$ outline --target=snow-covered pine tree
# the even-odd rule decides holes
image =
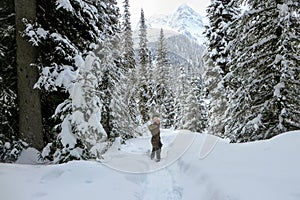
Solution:
[[[101,122],[109,138],[119,136],[116,132],[112,132],[113,127],[113,123],[119,123],[116,121],[113,122],[113,118],[112,116],[115,108],[111,105],[114,97],[113,97],[119,83],[124,75],[124,67],[121,63],[121,59],[118,44],[121,42],[117,34],[115,36],[106,40],[101,46],[99,51],[96,55],[101,59],[101,68],[102,80],[101,84],[99,85],[99,89],[101,92],[101,98],[103,101],[103,106],[101,114]],[[120,103],[119,107],[123,105],[123,102],[119,102]],[[114,102],[117,104],[118,102]]]
[[[122,141],[120,142],[124,143],[127,139],[135,137],[136,133],[136,129],[137,125],[134,120],[130,114],[130,107],[128,107],[129,102],[128,101],[128,95],[127,90],[128,86],[127,81],[128,81],[127,77],[123,76],[124,77],[120,77],[120,79],[115,87],[110,106],[111,111],[112,129],[111,131],[112,135],[117,136],[121,136]]]
[[[55,163],[59,162],[60,163],[75,159],[100,158],[106,146],[100,143],[106,139],[106,133],[101,123],[101,113],[103,101],[102,101],[100,93],[99,86],[101,84],[103,75],[101,69],[102,65],[101,61],[93,52],[89,52],[84,61],[79,55],[77,61],[80,65],[78,75],[76,79],[72,85],[70,85],[70,100],[67,100],[65,104],[59,104],[66,107],[66,110],[70,110],[66,116],[62,114],[63,121],[61,125],[61,131],[58,136],[58,140],[48,144],[44,149],[42,153],[42,157],[51,159]],[[64,107],[58,108],[58,112],[61,109],[65,109]]]
[[[204,57],[206,69],[205,70],[203,77],[205,77],[205,85],[204,83],[207,93],[207,97],[209,101],[208,110],[208,130],[209,134],[217,135],[221,137],[225,136],[224,135],[225,119],[225,112],[227,108],[226,90],[223,84],[223,78],[220,72],[220,68],[216,67],[213,63],[211,59],[208,55],[205,55]]]
[[[122,67],[116,75],[117,82],[114,85],[112,96],[112,100],[110,104],[112,127],[112,135],[120,135],[124,143],[126,139],[131,138],[135,135],[135,128],[137,127],[136,118],[138,115],[138,108],[136,91],[137,91],[136,67],[135,54],[134,50],[130,17],[129,4],[128,0],[123,1],[124,12],[122,16],[121,31],[120,37],[121,41],[121,50],[120,48],[121,62],[119,63]],[[128,87],[129,84],[132,87]],[[115,47],[119,46],[117,44]]]
[[[102,68],[104,64],[104,61],[99,59],[92,51],[86,58],[83,64],[79,69],[79,74],[73,86],[71,94],[72,104],[72,112],[70,117],[71,123],[75,130],[74,131],[70,130],[70,132],[74,132],[76,136],[82,143],[84,147],[82,150],[90,154],[89,157],[101,159],[101,155],[104,148],[100,142],[105,140],[107,135],[101,123],[101,112],[103,101],[100,93],[99,86],[103,80]],[[104,47],[100,47],[100,51],[103,51]],[[79,156],[81,156],[79,151]]]
[[[114,0],[97,1],[82,0],[60,1],[51,1],[41,0],[38,6],[38,19],[34,22],[27,22],[26,34],[30,42],[39,49],[39,61],[37,64],[40,70],[41,75],[36,87],[43,89],[43,102],[47,112],[44,112],[44,118],[46,122],[52,116],[55,110],[55,115],[57,120],[47,125],[50,127],[46,131],[46,136],[50,136],[49,132],[53,130],[54,125],[60,123],[55,130],[56,133],[49,139],[52,145],[48,145],[44,152],[51,150],[49,158],[58,162],[62,162],[71,159],[84,158],[79,155],[68,157],[76,147],[86,148],[85,143],[74,130],[78,130],[70,117],[73,113],[72,104],[72,90],[75,80],[77,80],[80,68],[88,52],[94,50],[98,43],[102,44],[105,39],[114,35],[118,27],[118,9]],[[73,138],[76,144],[63,143],[61,136],[67,133],[69,134],[68,138]],[[55,154],[57,149],[62,156]],[[84,155],[90,155],[91,151]],[[74,148],[70,148],[71,144]]]
[[[143,123],[149,120],[150,110],[148,103],[150,98],[149,93],[150,95],[150,91],[149,76],[152,74],[149,74],[149,50],[147,46],[147,28],[145,22],[145,18],[143,9],[141,9],[141,15],[139,25],[140,23],[139,30],[139,43],[138,54],[139,58],[138,67],[138,87],[139,91],[138,92],[139,97],[138,103],[141,121],[141,123]]]
[[[203,57],[206,63],[206,67],[204,76],[205,78],[205,83],[208,93],[208,97],[210,101],[209,106],[209,122],[208,133],[220,136],[224,136],[225,118],[225,112],[227,108],[228,104],[226,94],[226,87],[223,80],[224,77],[228,72],[229,49],[227,47],[229,42],[233,39],[231,31],[231,28],[237,20],[239,12],[236,6],[236,1],[230,0],[213,0],[207,10],[207,16],[209,20],[209,24],[206,31],[206,36],[208,40],[208,51],[206,56]]]
[[[17,90],[17,73],[16,66],[15,25],[15,21],[14,0],[4,0],[0,2],[0,114],[1,112],[0,119],[0,162],[8,162],[16,160],[18,155],[22,149],[22,143],[19,142],[18,127],[18,113]],[[20,148],[16,148],[19,146]]]
[[[168,59],[167,50],[163,29],[160,30],[160,35],[158,40],[158,44],[156,60],[156,68],[154,73],[155,75],[154,81],[155,87],[155,96],[156,102],[158,109],[157,113],[158,112],[162,119],[162,126],[166,128],[170,128],[174,123],[174,103],[173,90],[172,92],[170,85],[173,83],[170,83],[171,79],[170,70],[170,64]]]
[[[229,57],[229,50],[230,49],[226,48],[229,42],[233,39],[230,33],[231,32],[230,28],[230,24],[232,24],[236,19],[239,13],[239,11],[236,6],[235,0],[213,0],[209,6],[207,10],[207,16],[209,20],[209,24],[206,31],[206,36],[208,40],[208,48],[209,56],[212,60],[216,67],[216,68],[220,68],[220,72],[224,77],[229,70],[227,65]]]
[[[186,71],[184,67],[185,66],[180,66],[179,69],[180,70],[176,73],[178,77],[173,77],[175,78],[174,81],[176,80],[177,85],[176,83],[175,100],[175,104],[174,108],[175,112],[174,121],[174,126],[176,129],[180,129],[183,128],[183,124],[186,123],[183,121],[185,113],[184,106],[186,105],[186,101],[188,89],[188,79]]]
[[[138,116],[136,108],[132,108],[129,106],[136,105],[136,103],[134,98],[135,96],[136,86],[132,82],[131,74],[119,73],[117,78],[118,80],[114,85],[112,96],[112,99],[110,104],[111,116],[111,124],[112,126],[111,135],[116,136],[121,136],[121,142],[124,143],[128,139],[136,136],[136,128],[138,125],[135,117]],[[130,85],[132,87],[127,87]],[[122,71],[123,72],[126,70]]]
[[[122,51],[123,49],[122,56],[122,62],[126,70],[127,69],[131,69],[135,68],[136,64],[135,59],[135,54],[133,44],[132,32],[130,16],[129,5],[129,0],[124,0],[123,4],[124,10],[124,11],[122,19],[123,19],[121,28],[122,34]]]
[[[279,10],[279,26],[282,27],[282,33],[281,33],[277,48],[277,54],[275,58],[276,64],[280,70],[281,74],[279,83],[275,87],[274,95],[279,99],[282,106],[279,118],[279,126],[282,131],[300,130],[300,114],[299,110],[300,106],[300,101],[298,97],[300,96],[300,52],[300,3],[297,1],[282,1],[277,7]]]
[[[202,87],[203,83],[202,82],[198,76],[193,76],[189,82],[189,89],[186,100],[186,104],[184,107],[184,115],[182,121],[184,122],[183,127],[183,129],[187,129],[196,132],[202,133],[205,129],[207,126],[207,111],[204,99],[204,93]]]
[[[242,142],[269,138],[286,131],[299,129],[299,123],[300,113],[298,112],[299,102],[299,98],[294,98],[299,95],[299,90],[294,88],[299,88],[299,2],[282,0],[274,1],[261,1],[256,0],[248,2],[249,10],[245,12],[241,20],[240,28],[236,30],[241,37],[237,38],[230,46],[230,49],[234,50],[230,64],[230,74],[225,78],[232,92],[227,113],[228,120],[226,129],[226,133],[233,141]]]

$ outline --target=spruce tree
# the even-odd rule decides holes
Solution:
[[[102,80],[99,86],[99,90],[101,91],[101,98],[103,101],[103,105],[101,115],[101,122],[109,138],[119,136],[116,133],[116,131],[112,132],[113,126],[113,119],[112,115],[114,111],[111,106],[116,88],[119,83],[124,75],[124,66],[121,64],[118,44],[120,40],[117,35],[116,36],[108,39],[101,46],[101,50],[96,54],[101,60],[101,66],[100,70],[102,75]]]
[[[15,14],[14,0],[4,0],[0,2],[0,114],[1,112],[0,119],[0,162],[8,162],[13,161],[16,159],[22,148],[15,148],[19,145],[18,122],[18,113],[17,90],[17,75],[16,64],[15,23]]]
[[[123,5],[124,9],[122,25],[121,29],[122,33],[122,51],[123,49],[122,55],[122,59],[125,69],[131,69],[135,68],[136,63],[135,60],[135,54],[133,44],[132,32],[130,16],[129,5],[129,0],[124,0]]]
[[[173,92],[171,88],[170,81],[171,81],[170,68],[170,64],[168,58],[168,54],[166,46],[165,38],[164,34],[163,29],[161,29],[160,34],[158,41],[157,55],[156,60],[156,68],[154,74],[156,75],[154,84],[155,84],[156,103],[159,110],[158,111],[162,119],[162,126],[166,128],[167,128],[171,127],[174,123],[174,101]]]
[[[229,50],[227,47],[229,42],[233,40],[232,35],[230,35],[230,25],[234,22],[237,17],[239,13],[238,9],[236,8],[235,1],[231,0],[213,0],[207,10],[207,16],[209,20],[209,25],[206,31],[206,36],[208,40],[208,46],[209,56],[212,60],[216,67],[220,68],[220,72],[224,77],[228,72],[228,65],[227,65],[229,57]]]
[[[187,95],[186,101],[186,105],[184,107],[184,111],[183,122],[184,120],[183,128],[191,131],[196,132],[202,133],[205,129],[207,126],[207,112],[205,103],[204,98],[204,93],[202,88],[202,84],[198,77],[194,76],[189,82],[189,91]]]
[[[238,16],[239,12],[237,8],[236,1],[230,0],[213,0],[207,10],[207,16],[209,20],[209,24],[206,31],[206,36],[208,40],[208,51],[204,58],[206,64],[205,75],[204,73],[206,89],[208,92],[208,99],[210,100],[209,109],[209,122],[208,133],[224,137],[225,127],[225,112],[228,107],[226,86],[224,80],[224,78],[229,71],[230,50],[227,45],[232,41],[234,37],[232,31],[238,20]]]
[[[112,100],[110,104],[111,116],[111,124],[112,126],[111,135],[116,136],[121,136],[121,142],[124,143],[127,139],[135,137],[137,133],[135,128],[138,126],[137,122],[135,118],[138,114],[136,108],[129,107],[135,104],[135,96],[136,86],[132,84],[132,80],[129,75],[126,75],[126,73],[120,73],[118,77],[118,81],[115,83],[112,95]],[[132,87],[128,87],[129,84]]]
[[[116,62],[117,66],[115,68],[114,72],[110,70],[114,80],[111,90],[111,100],[109,105],[110,115],[110,124],[111,130],[110,135],[114,137],[117,136],[121,136],[123,143],[127,139],[135,136],[135,129],[137,125],[136,122],[138,114],[137,97],[136,92],[137,88],[136,69],[135,54],[133,44],[131,24],[130,17],[129,4],[129,0],[124,0],[123,4],[124,10],[122,17],[120,39],[119,43],[115,41],[114,49],[118,49],[118,51],[114,51],[115,57],[119,57],[119,61]],[[128,87],[129,84],[132,87]],[[118,44],[121,43],[121,46]]]
[[[138,82],[139,92],[138,90],[139,98],[138,104],[139,106],[139,110],[141,117],[141,122],[143,123],[149,120],[150,111],[148,103],[150,98],[149,96],[150,90],[148,82],[149,76],[149,54],[149,50],[147,46],[147,28],[145,22],[145,18],[143,9],[141,9],[141,13],[139,31],[139,46],[138,53],[139,57],[138,70],[138,74],[139,78]]]
[[[229,75],[225,78],[231,91],[230,106],[227,111],[227,116],[228,120],[226,129],[226,133],[233,141],[242,142],[269,138],[286,131],[299,129],[299,112],[296,111],[299,105],[299,100],[294,95],[299,96],[299,91],[294,88],[299,88],[299,56],[299,28],[299,5],[298,1],[290,1],[280,0],[276,1],[253,1],[249,2],[249,11],[245,12],[240,22],[240,28],[235,31],[242,37],[237,39],[228,47],[233,50],[232,55],[232,60]]]
[[[174,122],[174,127],[177,129],[182,129],[184,124],[185,124],[184,117],[186,113],[185,112],[184,107],[187,103],[187,99],[188,84],[188,80],[187,73],[184,67],[180,65],[178,73],[179,75],[180,76],[176,77],[177,85],[176,83],[175,100],[174,99],[175,103],[174,109],[175,111]]]
[[[75,111],[72,106],[72,90],[76,81],[79,81],[79,73],[87,55],[108,38],[113,36],[118,31],[118,9],[114,0],[99,1],[77,0],[68,1],[67,3],[47,1],[41,0],[38,6],[38,18],[34,21],[28,21],[25,33],[30,43],[38,48],[39,55],[37,65],[39,66],[40,72],[40,78],[35,86],[43,91],[43,105],[48,109],[44,113],[44,119],[51,122],[46,130],[46,136],[50,137],[49,140],[53,145],[48,145],[43,154],[56,162],[63,162],[69,159],[77,159],[88,158],[91,152],[87,152],[84,156],[80,155],[72,156],[76,148],[83,149],[82,152],[91,150],[82,139],[78,130],[77,123],[72,123],[72,117]],[[76,144],[72,144],[64,143],[61,136],[67,134],[69,138],[74,138]],[[54,115],[56,120],[47,120],[52,116]],[[49,132],[53,132],[53,136],[49,136]],[[100,86],[94,86],[98,90]]]

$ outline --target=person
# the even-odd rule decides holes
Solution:
[[[154,117],[152,121],[152,124],[149,125],[148,128],[150,131],[152,135],[151,142],[152,146],[151,159],[154,159],[156,153],[156,161],[159,162],[161,158],[161,149],[162,145],[160,135],[160,122],[159,118],[155,117]]]

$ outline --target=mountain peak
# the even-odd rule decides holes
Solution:
[[[152,28],[161,28],[168,29],[179,32],[180,33],[187,36],[193,40],[200,43],[203,43],[204,39],[204,35],[202,35],[204,29],[203,18],[201,15],[194,10],[188,5],[186,4],[181,4],[173,14],[168,15],[152,16],[148,21]]]
[[[180,10],[188,10],[192,9],[190,6],[185,3],[182,4],[178,7],[177,11]]]
[[[175,15],[180,16],[184,15],[193,16],[199,16],[200,14],[198,13],[191,7],[185,3],[183,4],[182,4],[179,6],[174,14]]]

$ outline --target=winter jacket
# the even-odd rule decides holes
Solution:
[[[152,145],[154,150],[156,150],[161,149],[162,145],[160,135],[160,128],[159,124],[154,123],[148,126],[148,127],[152,135],[151,142]]]

